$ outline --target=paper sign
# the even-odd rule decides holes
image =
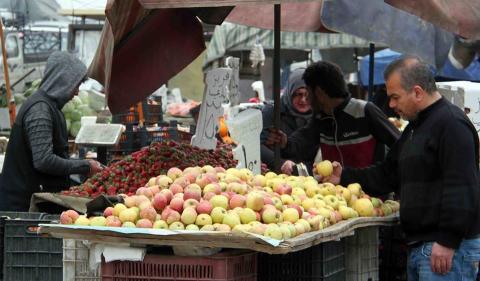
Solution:
[[[206,73],[206,86],[200,110],[198,122],[195,134],[192,138],[191,143],[194,146],[204,149],[215,149],[217,141],[216,137],[216,133],[218,129],[218,123],[219,117],[223,116],[223,109],[222,104],[228,102],[228,89],[231,77],[232,70],[228,68],[217,68]]]
[[[238,160],[238,164],[237,168],[247,168],[255,174],[261,174],[260,145],[260,134],[263,127],[261,111],[256,109],[248,109],[241,112],[233,119],[227,121],[227,126],[228,126],[231,138],[237,143],[237,147],[233,151],[234,159]]]
[[[239,65],[240,61],[239,58],[231,57],[227,57],[226,62],[227,66],[232,69],[232,74],[229,87],[229,94],[230,106],[234,106],[239,104],[240,100],[239,83]]]
[[[91,124],[87,125],[82,125],[75,140],[75,144],[93,145],[100,146],[108,146],[115,145],[118,143],[121,134],[123,130],[123,125],[119,124]]]

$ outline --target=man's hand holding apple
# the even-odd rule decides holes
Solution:
[[[336,161],[332,162],[328,161],[329,160],[324,160],[324,161],[314,164],[313,171],[314,176],[317,180],[319,182],[329,182],[335,185],[340,184],[341,176],[343,169],[340,163]]]

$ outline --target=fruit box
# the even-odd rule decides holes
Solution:
[[[354,235],[346,238],[346,281],[362,281],[366,280],[377,281],[379,280],[379,239],[378,226],[374,227],[369,227],[356,229]]]
[[[86,241],[70,239],[63,239],[63,281],[101,281],[101,274],[100,267],[96,270],[90,269],[89,260],[90,262],[90,250]]]
[[[177,281],[192,280],[233,281],[253,281],[257,280],[257,253],[237,250],[233,250],[206,257],[186,257],[170,255],[159,255],[147,254],[142,262],[122,261],[116,261],[107,263],[102,260],[102,281],[120,281],[127,280],[131,281],[140,280],[173,280]]]
[[[60,219],[58,215],[49,215],[42,213],[28,213],[0,212],[0,226],[3,235],[0,239],[3,243],[2,257],[3,281],[20,281],[37,280],[62,281],[62,239],[43,237],[37,234],[38,223],[50,223],[51,221]]]
[[[258,259],[258,281],[345,281],[345,244],[343,239],[339,241],[327,242],[306,249],[301,251],[289,253],[284,255],[272,255],[260,253]]]

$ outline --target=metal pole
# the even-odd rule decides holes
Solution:
[[[374,73],[374,61],[375,45],[374,43],[370,43],[369,46],[369,73],[368,92],[368,101],[371,101],[373,97],[373,93]]]
[[[15,110],[15,104],[12,102],[10,102],[11,98],[11,90],[9,76],[8,68],[7,55],[5,44],[4,29],[3,21],[1,17],[0,18],[0,36],[2,52],[3,64],[4,76],[6,88],[6,95],[9,111],[10,120],[10,124],[11,128],[13,128],[13,124],[15,120],[16,111]]]
[[[280,32],[281,20],[281,4],[274,4],[274,47],[273,70],[273,86],[274,108],[274,125],[275,129],[280,129],[280,42],[281,36]],[[275,168],[278,172],[280,169],[280,146],[276,144],[274,152],[274,160]]]

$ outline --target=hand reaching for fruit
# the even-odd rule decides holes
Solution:
[[[324,160],[314,165],[313,172],[314,176],[317,180],[319,182],[329,182],[335,185],[340,184],[341,176],[343,169],[340,163],[335,161],[333,163],[328,160]]]
[[[289,160],[286,160],[282,166],[281,165],[281,169],[282,173],[289,175],[291,175],[292,174],[294,165],[296,165],[293,161]]]

